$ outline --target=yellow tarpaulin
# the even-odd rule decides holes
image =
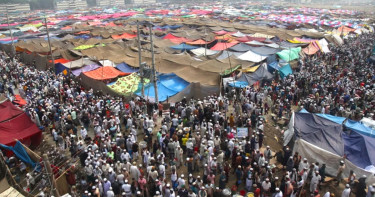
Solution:
[[[259,67],[261,65],[257,65],[259,66],[256,66],[244,69],[240,70],[243,72],[250,73],[248,72],[252,73],[256,71]]]
[[[109,88],[121,94],[125,94],[124,95],[135,92],[138,88],[138,84],[139,84],[141,80],[137,73],[133,73],[129,75],[124,77],[119,78],[114,84],[110,85],[108,85]],[[149,79],[145,79],[145,86],[150,81]]]

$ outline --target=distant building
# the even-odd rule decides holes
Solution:
[[[0,13],[6,13],[8,7],[8,11],[11,15],[12,13],[29,12],[30,10],[30,5],[28,4],[1,4],[0,9]]]
[[[87,4],[86,0],[67,0],[65,1],[60,1],[56,3],[56,9],[59,10],[77,9],[87,8]]]
[[[112,7],[119,6],[125,6],[125,1],[123,0],[97,0],[96,3],[97,1],[97,6],[100,7],[104,7],[108,6]]]

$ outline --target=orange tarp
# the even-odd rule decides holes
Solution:
[[[237,43],[235,42],[231,43],[218,43],[211,48],[211,50],[214,50],[219,51],[224,50],[233,46],[237,44],[238,42]]]
[[[91,78],[98,80],[104,80],[111,79],[115,78],[119,76],[124,76],[130,74],[128,73],[124,73],[120,71],[115,68],[111,67],[101,67],[97,69],[92,71],[84,72],[85,75]]]
[[[301,50],[306,54],[308,55],[312,55],[314,54],[320,50],[319,46],[316,46],[318,45],[314,42],[311,42],[308,46]]]
[[[15,98],[14,102],[21,106],[23,106],[27,104],[26,100],[25,100],[19,95],[14,95]]]
[[[72,27],[71,26],[67,26],[60,29],[65,30],[72,29]]]
[[[83,31],[76,33],[77,34],[89,34],[91,32],[89,31]]]
[[[356,30],[345,26],[342,26],[337,29],[339,33],[340,32],[345,33],[353,32]]]
[[[112,35],[112,38],[115,39],[129,39],[137,37],[137,35],[133,34],[125,33],[121,35]]]
[[[199,39],[200,40],[196,40],[191,42],[186,42],[186,44],[195,45],[202,45],[211,43],[213,41],[206,42],[205,40]]]
[[[55,59],[54,62],[55,64],[59,63],[64,64],[68,62],[69,62],[71,61],[66,59],[60,58],[62,59]],[[52,60],[49,60],[49,63],[52,63]]]
[[[190,42],[191,40],[181,37],[180,38],[172,39],[169,40],[172,42],[178,44]]]

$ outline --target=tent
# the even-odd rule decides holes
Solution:
[[[341,159],[342,161],[345,154],[346,156],[345,164],[347,166],[344,172],[344,176],[349,176],[349,170],[353,170],[358,176],[366,175],[368,177],[366,181],[370,184],[375,182],[375,166],[375,155],[371,153],[375,152],[375,138],[361,133],[360,131],[363,129],[346,127],[345,118],[322,114],[311,114],[305,110],[303,111],[293,113],[288,128],[284,133],[284,145],[289,145],[294,147],[293,149],[298,152],[303,157],[305,157],[309,160],[327,164],[326,173],[334,176],[337,172],[337,166]]]
[[[227,43],[219,42],[211,48],[211,50],[220,51],[224,50],[233,46],[237,44],[236,42],[231,43]]]
[[[105,66],[114,67],[117,65],[115,63],[109,60],[100,60],[99,62],[102,66],[107,67]]]
[[[233,51],[240,52],[246,52],[252,49],[252,47],[248,45],[243,43],[240,43],[230,48],[229,49]]]
[[[140,84],[139,84],[141,80],[137,73],[133,73],[129,75],[118,79],[117,80],[117,81],[108,85],[109,88],[119,93],[119,94],[126,95],[130,93],[134,93],[140,86]],[[148,84],[150,80],[149,79],[145,79],[144,84],[146,85]]]
[[[91,71],[85,72],[83,74],[93,79],[100,80],[106,80],[115,78],[119,76],[123,76],[128,75],[128,73],[124,73],[112,67],[101,67],[99,68]]]
[[[188,99],[194,97],[194,99],[202,99],[205,97],[212,95],[218,95],[220,91],[220,90],[219,86],[201,85],[203,84],[192,82],[184,89],[175,95],[169,98],[168,99],[169,102],[179,102],[185,97]]]
[[[176,50],[187,51],[191,51],[189,50],[200,48],[196,46],[187,45],[189,44],[182,43],[182,44],[177,45],[169,47]]]
[[[86,65],[95,65],[96,63],[86,58],[83,58],[73,61],[62,64],[67,68],[71,69],[80,68]]]
[[[72,71],[71,71],[75,76],[79,76],[82,72],[86,72],[94,70],[100,67],[100,66],[95,64],[93,65],[87,65],[81,68],[76,69]]]
[[[280,76],[282,79],[287,76],[293,73],[292,68],[291,69],[290,64],[288,64],[284,66],[279,69]]]
[[[4,101],[0,106],[0,107],[10,113],[7,114],[2,113],[1,117],[0,128],[0,133],[1,137],[0,139],[0,143],[8,146],[16,144],[16,139],[20,141],[24,144],[28,146],[32,145],[33,146],[38,146],[42,139],[42,133],[35,123],[31,121],[30,117],[24,112],[16,107],[9,101]]]
[[[288,62],[299,58],[299,52],[301,51],[301,47],[296,47],[298,48],[293,48],[288,50],[284,50],[280,52],[275,53],[281,58],[281,59],[286,61]]]
[[[195,49],[194,49],[189,52],[191,52],[197,56],[199,57],[200,56],[208,55],[207,56],[218,54],[221,51],[218,51],[207,49],[203,47]]]
[[[238,59],[246,61],[256,62],[257,63],[262,61],[268,57],[266,56],[259,55],[251,51],[249,51],[245,53],[238,57]]]
[[[186,88],[189,84],[189,83],[184,80],[173,73],[169,74],[166,74],[160,75],[158,81],[157,80],[158,93],[158,97],[159,101],[163,101],[167,100],[167,98],[172,96],[178,93]],[[154,85],[151,83],[144,88],[145,97],[151,100],[155,100],[155,92]],[[136,93],[137,95],[141,96],[141,91],[137,89]]]
[[[139,70],[139,68],[130,67],[130,66],[125,63],[121,63],[117,65],[116,64],[116,69],[120,70],[122,72],[127,73],[131,73],[138,72]]]
[[[274,62],[267,64],[267,70],[271,73],[272,73],[276,70],[279,71],[280,69],[280,67],[277,61],[274,61]]]
[[[250,86],[259,81],[266,81],[271,80],[273,79],[273,75],[269,72],[267,70],[265,67],[264,63],[263,65],[259,66],[259,67],[255,72],[251,73],[242,73],[240,77],[236,80],[239,81],[247,82],[249,86]]]

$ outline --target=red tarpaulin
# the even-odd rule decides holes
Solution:
[[[235,39],[240,42],[244,42],[257,41],[262,42],[266,40],[266,38],[259,37],[255,37],[245,36],[243,37]]]
[[[30,117],[25,114],[27,113],[22,113],[16,117],[6,121],[0,123],[0,143],[9,146],[11,146],[15,144],[17,139],[18,140],[28,146],[38,146],[40,143],[42,139],[42,133],[35,123],[31,121]]]
[[[197,40],[190,42],[186,42],[186,44],[193,45],[201,45],[208,44],[214,41],[208,41],[208,42],[204,40],[200,39],[198,40]]]
[[[0,112],[1,110],[0,117],[0,123],[7,120],[11,119],[18,116],[19,115],[23,113],[23,111],[17,107],[12,104],[9,100],[6,100],[1,103],[0,104]]]
[[[181,38],[173,35],[174,34],[169,33],[167,34],[162,38],[165,39],[178,39]]]
[[[125,73],[121,72],[116,69],[112,67],[106,66],[108,67],[101,67],[97,69],[92,71],[84,72],[85,75],[91,78],[98,80],[104,80],[116,78],[116,77],[121,76],[129,75],[131,73]]]
[[[233,46],[237,44],[237,42],[233,42],[235,43],[218,43],[211,48],[211,50],[214,50],[219,51],[224,50]]]
[[[138,35],[134,34],[125,33],[121,35],[112,35],[112,38],[115,39],[129,39],[137,37],[137,36]]]
[[[13,102],[21,106],[25,106],[27,104],[26,100],[25,100],[19,95],[15,95],[15,100]]]

